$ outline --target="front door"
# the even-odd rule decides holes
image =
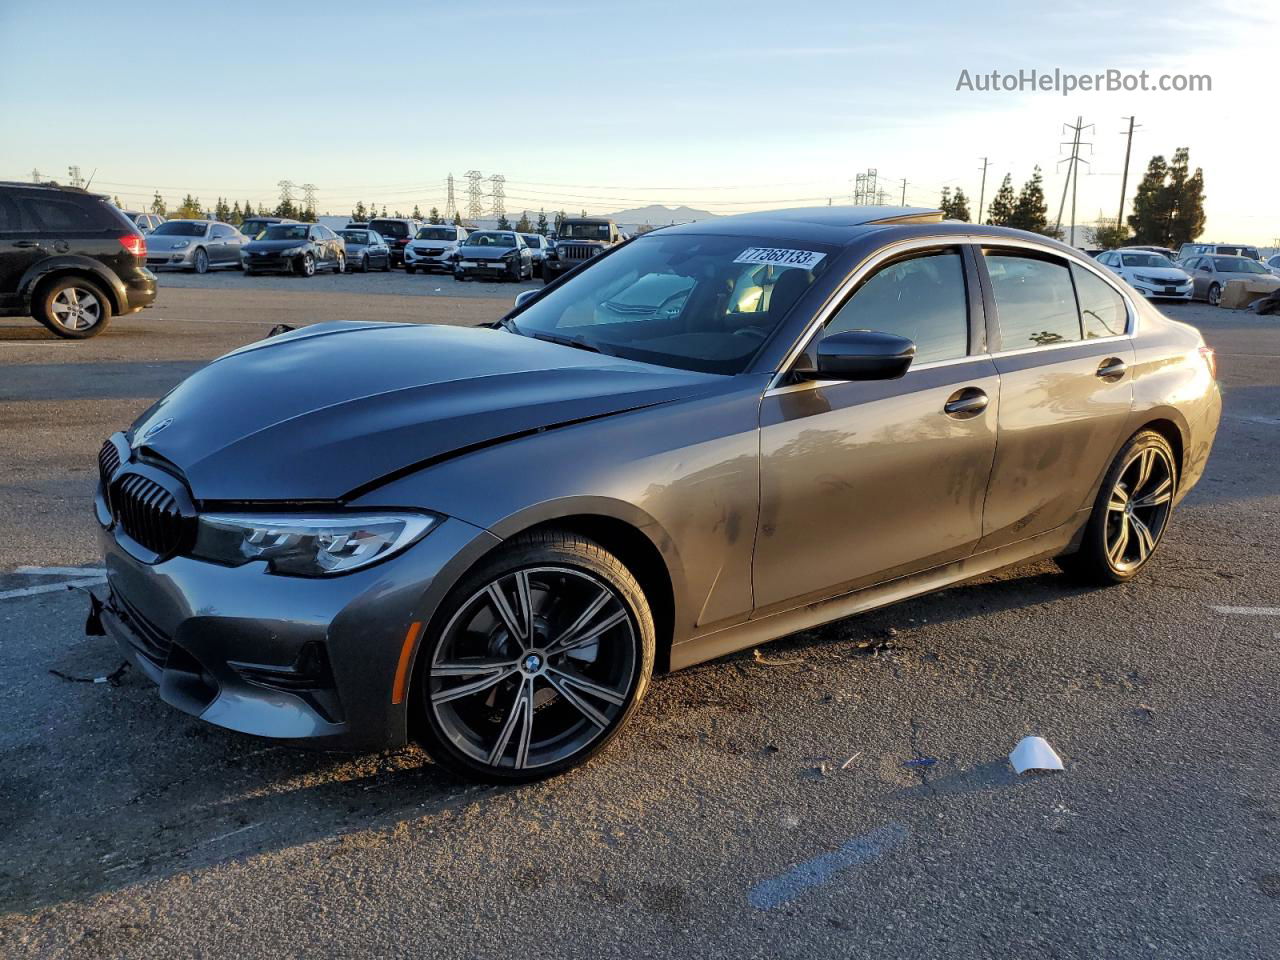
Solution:
[[[753,575],[756,617],[968,556],[981,538],[984,499],[995,452],[1000,389],[995,367],[969,329],[983,324],[976,277],[958,246],[921,251],[880,268],[859,286],[830,319],[822,335],[866,328],[908,337],[917,344],[916,360],[902,379],[885,381],[805,383],[773,389],[763,399],[761,414],[761,509]]]
[[[0,307],[14,307],[20,305],[19,287],[21,279],[33,264],[52,253],[52,249],[42,249],[41,235],[32,219],[25,216],[16,193],[0,190]]]
[[[1127,333],[1129,318],[1125,301],[1110,283],[1084,267],[1055,256],[1011,248],[986,250],[982,258],[994,303],[998,341],[995,362],[1001,379],[1001,400],[998,421],[1000,438],[987,501],[982,550],[1022,540],[1062,525],[1092,507],[1092,494],[1120,443],[1132,407],[1133,346]]]

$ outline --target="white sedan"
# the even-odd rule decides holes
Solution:
[[[1189,274],[1163,255],[1147,251],[1122,248],[1098,254],[1097,261],[1122,277],[1135,289],[1148,298],[1162,298],[1188,300],[1192,298],[1192,279]]]
[[[1280,276],[1280,254],[1276,254],[1268,258],[1264,261],[1264,265],[1273,276]]]

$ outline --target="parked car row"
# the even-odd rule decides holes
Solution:
[[[1134,246],[1099,252],[1095,256],[1097,262],[1123,277],[1136,291],[1151,299],[1205,300],[1216,307],[1229,281],[1244,280],[1254,288],[1271,289],[1280,288],[1280,255],[1273,256],[1265,263],[1261,262],[1257,248],[1246,245],[1183,243],[1175,260],[1169,247]]]

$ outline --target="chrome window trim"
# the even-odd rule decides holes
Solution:
[[[910,368],[906,375],[912,370],[979,359],[983,357],[995,358],[1074,346],[1132,339],[1137,324],[1137,311],[1132,299],[1126,291],[1116,284],[1114,276],[1095,263],[1072,258],[1060,250],[1036,241],[1019,237],[985,236],[975,234],[949,235],[931,235],[906,239],[886,245],[858,266],[825,302],[786,355],[765,391],[765,396],[807,387],[845,381],[807,381],[801,384],[781,384],[782,380],[813,337],[828,321],[856,286],[886,260],[915,250],[965,246],[1022,248],[1077,263],[1092,272],[1121,296],[1126,308],[1126,332],[1112,337],[1085,339],[1063,343],[968,355],[944,361],[935,361]]]

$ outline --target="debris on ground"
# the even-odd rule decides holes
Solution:
[[[930,767],[934,765],[938,762],[938,758],[929,756],[930,757],[919,757],[904,761],[904,766],[921,768],[924,767]]]
[[[808,768],[803,772],[803,776],[808,779],[821,779],[829,775],[830,769],[825,762],[816,766]]]
[[[855,654],[862,655],[878,656],[882,653],[891,653],[905,648],[898,641],[898,632],[894,627],[889,627],[876,633],[867,639],[859,641],[855,644]]]
[[[767,658],[762,655],[758,648],[753,650],[753,658],[755,662],[762,665],[773,666],[793,665],[800,664],[804,662],[803,658],[785,659],[780,660]]]
[[[1037,736],[1025,736],[1009,755],[1009,760],[1018,775],[1030,770],[1060,771],[1064,769],[1061,759],[1045,739]]]
[[[100,684],[105,683],[115,686],[119,685],[120,679],[130,666],[129,662],[125,661],[115,670],[108,674],[96,677],[80,677],[72,676],[54,669],[49,669],[49,674],[69,682],[88,683]]]
[[[851,756],[841,765],[840,769],[844,770],[848,769],[855,760],[862,755],[861,750]]]

